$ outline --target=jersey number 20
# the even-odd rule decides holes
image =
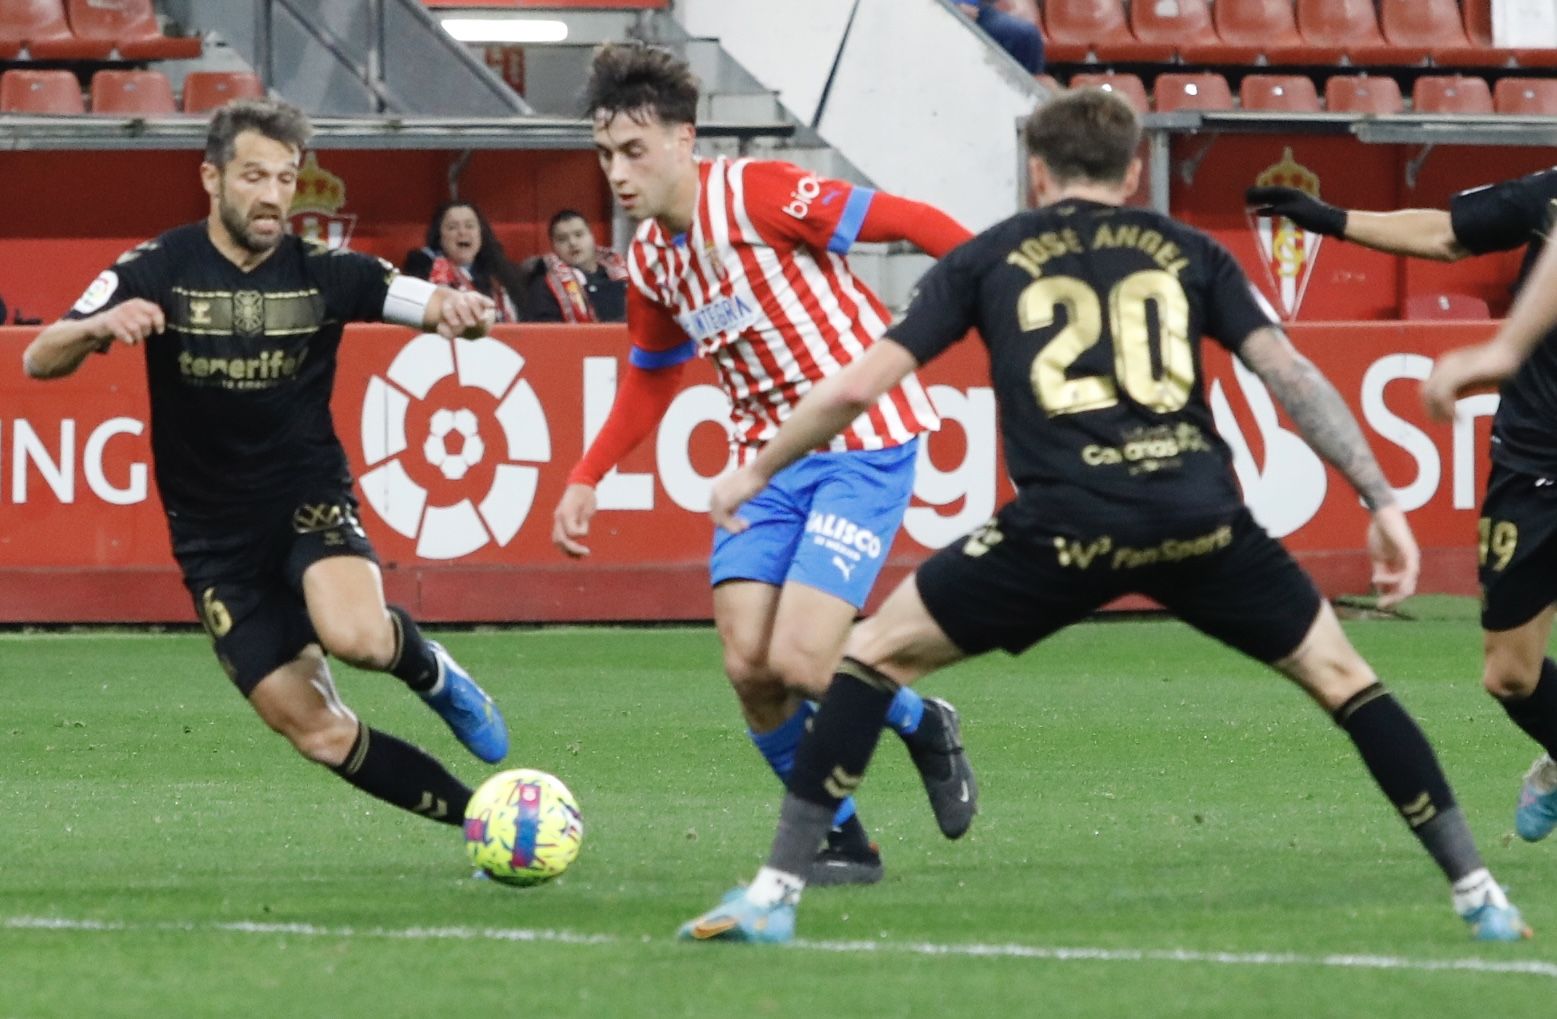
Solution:
[[[1103,313],[1098,293],[1083,280],[1073,277],[1040,278],[1026,287],[1018,299],[1018,325],[1026,332],[1053,326],[1058,308],[1065,307],[1067,322],[1040,351],[1031,364],[1030,380],[1039,403],[1050,417],[1106,408],[1117,404],[1120,384],[1132,400],[1160,414],[1178,410],[1188,401],[1194,381],[1194,361],[1189,330],[1189,305],[1178,278],[1163,270],[1142,270],[1123,278],[1108,294],[1108,323],[1114,350],[1114,375],[1067,376],[1074,362],[1102,339]],[[1158,368],[1153,362],[1153,335],[1147,305],[1155,305]]]

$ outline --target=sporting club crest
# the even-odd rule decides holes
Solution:
[[[1285,217],[1259,215],[1250,210],[1246,214],[1256,235],[1262,256],[1261,263],[1284,320],[1296,318],[1311,278],[1324,237],[1300,227]],[[1281,160],[1262,171],[1254,182],[1259,186],[1284,186],[1297,188],[1317,198],[1320,191],[1320,181],[1317,175],[1294,159],[1292,147],[1285,147]]]

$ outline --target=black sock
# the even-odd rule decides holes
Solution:
[[[436,821],[457,826],[462,825],[471,790],[451,774],[435,759],[420,749],[397,738],[359,723],[357,737],[344,763],[331,769],[354,786],[388,803]]]
[[[437,659],[427,641],[421,634],[412,617],[402,607],[390,605],[388,609],[395,632],[395,649],[394,656],[386,671],[400,679],[413,690],[424,693],[432,689],[438,679],[439,671]]]
[[[1335,721],[1348,733],[1381,790],[1395,806],[1416,836],[1452,882],[1484,866],[1445,776],[1430,745],[1420,728],[1381,684],[1375,683],[1350,698],[1334,715]]]
[[[885,675],[853,659],[844,658],[812,720],[811,727],[799,745],[769,863],[778,870],[803,875],[827,833],[830,820],[840,803],[857,788],[876,746],[888,709],[899,686]]]
[[[1548,656],[1543,660],[1537,685],[1529,695],[1524,697],[1496,698],[1513,722],[1552,755],[1557,758],[1557,664]]]

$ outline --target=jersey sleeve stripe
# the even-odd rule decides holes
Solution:
[[[839,221],[827,246],[828,251],[837,254],[846,254],[857,238],[875,194],[875,189],[860,187],[852,188]]]
[[[655,370],[683,363],[695,357],[697,349],[694,341],[689,339],[680,345],[664,350],[652,351],[637,347],[630,348],[629,361],[633,366],[646,370]]]

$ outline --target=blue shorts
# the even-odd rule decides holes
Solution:
[[[738,512],[751,525],[738,535],[719,528],[715,534],[710,568],[712,585],[731,580],[749,580],[779,586],[792,580],[839,597],[858,608],[863,605],[881,569],[911,499],[918,441],[879,451],[811,454],[778,473],[767,487]]]

